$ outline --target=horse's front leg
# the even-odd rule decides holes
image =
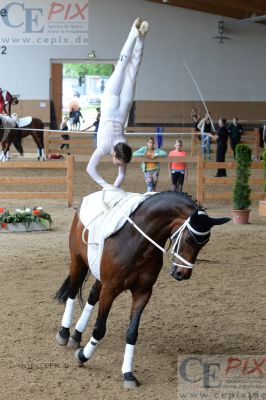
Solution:
[[[89,295],[88,300],[78,321],[75,327],[75,331],[74,332],[69,339],[68,346],[69,347],[75,349],[79,348],[81,343],[82,335],[85,330],[86,329],[90,319],[93,310],[95,305],[99,300],[100,293],[101,289],[101,282],[97,280],[96,281],[91,290]]]
[[[4,162],[7,161],[8,161],[8,156],[7,156],[9,152],[9,149],[10,145],[6,142],[2,142],[2,151],[0,157],[0,161]]]
[[[138,331],[140,320],[142,313],[146,306],[150,298],[152,293],[152,288],[144,292],[139,290],[132,291],[132,295],[133,299],[130,320],[130,324],[127,331],[126,338],[126,343],[123,363],[122,367],[122,371],[124,384],[124,388],[128,389],[132,389],[140,385],[133,373],[133,365],[135,346],[137,341],[138,335]]]
[[[93,330],[93,334],[89,341],[85,347],[77,350],[75,354],[75,358],[78,363],[82,364],[88,361],[92,356],[96,350],[100,340],[105,336],[106,330],[106,324],[109,313],[113,302],[116,296],[114,288],[110,287],[107,288],[103,286],[100,292],[99,305],[98,314],[96,322]]]

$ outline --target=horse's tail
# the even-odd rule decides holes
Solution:
[[[58,291],[56,293],[54,297],[59,303],[66,303],[67,300],[69,296],[70,278],[70,274],[65,280]],[[82,291],[85,279],[86,279],[87,275],[90,275],[90,269],[88,268],[86,272],[82,278],[78,291],[78,298],[79,302],[82,307],[84,306],[84,302],[82,294]]]
[[[22,155],[23,155],[24,151],[22,145],[22,138],[20,134],[19,133],[15,135],[14,134],[14,138],[13,143],[17,151]]]
[[[56,293],[54,297],[58,302],[62,303],[66,303],[66,302],[68,298],[69,291],[70,279],[70,274],[65,280],[58,291]]]

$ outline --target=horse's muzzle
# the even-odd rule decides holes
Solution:
[[[187,273],[185,273],[179,270],[177,266],[173,264],[170,270],[170,275],[175,279],[179,281],[185,280],[190,278],[191,274],[191,270],[187,270]]]

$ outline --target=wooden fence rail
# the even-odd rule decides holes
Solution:
[[[66,191],[28,191],[24,192],[20,191],[4,191],[0,192],[0,199],[33,199],[37,198],[46,199],[65,199],[69,207],[73,205],[73,175],[74,157],[70,156],[65,160],[40,162],[36,161],[18,161],[14,162],[0,163],[0,169],[9,170],[16,169],[20,171],[25,170],[25,176],[0,176],[0,181],[1,189],[7,185],[33,185],[37,187],[47,185],[57,187],[57,185],[63,185]],[[63,176],[29,176],[29,171],[40,170],[46,170],[65,170],[66,174]]]
[[[65,140],[60,136],[66,132],[55,131],[46,131],[45,140],[45,150],[46,156],[53,153],[65,154],[70,153],[77,156],[90,156],[95,148],[93,137],[93,131],[84,132],[80,131],[74,132],[67,132],[69,136],[71,140]],[[166,151],[169,150],[169,140],[167,144],[165,139],[169,137],[184,138],[190,138],[190,154],[192,157],[201,154],[201,142],[198,137],[199,132],[195,132],[194,128],[188,127],[164,127],[163,137],[164,141],[163,147]],[[145,145],[143,137],[154,136],[156,135],[156,127],[125,127],[125,133],[129,145],[135,148]],[[254,131],[246,131],[242,136],[241,144],[247,144],[250,146],[255,157],[259,159],[261,151],[260,146],[260,141],[259,130],[255,129]],[[229,142],[228,145],[228,154],[232,157],[232,152]],[[66,148],[60,149],[61,144],[65,144],[69,145],[69,149]],[[173,139],[171,141],[171,150],[174,146]],[[212,145],[216,146],[216,141]]]
[[[45,140],[45,150],[46,156],[53,153],[58,153],[63,155],[69,153],[72,155],[89,157],[95,149],[93,137],[94,132],[92,131],[85,132],[79,131],[74,132],[70,131],[65,132],[55,131],[46,131]],[[135,148],[145,145],[145,138],[151,135],[156,136],[156,127],[125,127],[125,134],[127,137],[127,143]],[[189,137],[192,131],[191,128],[181,127],[166,127],[164,130],[164,139],[169,136],[174,137],[178,135],[178,137],[185,136]],[[71,140],[65,140],[60,136],[63,134],[68,134]],[[66,148],[60,149],[61,144],[69,145],[69,149]],[[171,149],[175,146],[172,140]]]
[[[218,162],[204,161],[199,155],[197,166],[197,197],[198,201],[202,202],[205,200],[232,200],[233,195],[232,188],[235,181],[236,162],[233,161],[229,162]],[[265,195],[263,191],[263,184],[264,180],[263,175],[263,161],[253,161],[251,164],[251,175],[249,179],[249,184],[251,188],[251,200],[259,200],[264,199]],[[214,177],[214,175],[210,176],[210,174],[214,174],[218,168],[224,168],[227,170],[233,170],[234,176],[220,177]],[[212,187],[208,192],[208,185]],[[231,185],[231,190],[226,190],[230,187]],[[253,176],[256,174],[261,176]],[[218,188],[214,188],[215,185]]]
[[[66,191],[58,191],[12,192],[4,191],[0,192],[0,199],[30,199],[34,198],[57,199],[66,199],[68,206],[72,206],[73,202],[73,176],[74,156],[68,156],[66,160],[60,160],[56,161],[52,160],[44,162],[32,161],[20,161],[4,163],[0,163],[0,169],[10,170],[12,169],[23,170],[27,170],[27,176],[0,176],[0,182],[1,188],[5,185],[34,185],[37,187],[45,185],[65,185]],[[234,161],[220,162],[204,161],[201,156],[193,157],[187,156],[185,157],[157,157],[155,162],[160,162],[166,168],[165,164],[175,161],[188,163],[188,168],[192,163],[197,173],[197,200],[201,202],[205,200],[232,200],[232,189],[235,179],[236,164]],[[263,161],[253,161],[251,165],[251,175],[249,182],[252,190],[251,195],[251,200],[257,200],[264,199],[265,195],[263,191]],[[62,176],[28,176],[28,170],[51,169],[57,170],[62,169],[66,169],[66,175]],[[224,168],[229,172],[227,177],[213,177],[218,168]],[[133,157],[131,163],[137,164],[151,160],[144,157]],[[110,156],[106,156],[101,159],[103,163],[110,164]]]

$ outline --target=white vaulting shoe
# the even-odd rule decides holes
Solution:
[[[139,31],[139,33],[141,37],[145,37],[145,36],[149,29],[149,23],[147,21],[143,21],[140,26]]]
[[[134,37],[136,37],[140,36],[140,32],[139,30],[141,26],[142,22],[142,21],[140,17],[138,17],[134,22],[131,29],[131,35],[132,33]]]

